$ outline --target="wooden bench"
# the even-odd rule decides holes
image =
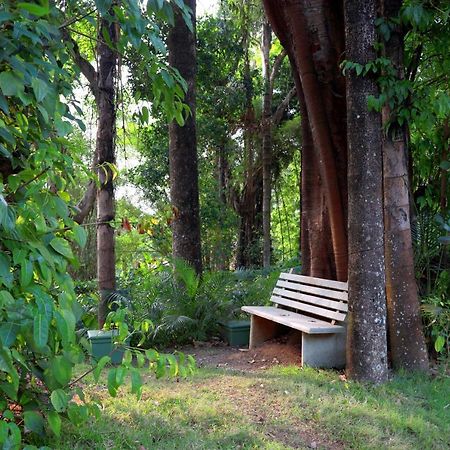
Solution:
[[[281,273],[270,299],[276,306],[243,306],[242,310],[251,314],[250,345],[251,349],[278,335],[284,326],[297,330],[301,333],[301,355],[302,365],[326,368],[343,368],[345,364],[346,326],[345,321],[348,309],[348,283],[340,282],[289,273]]]

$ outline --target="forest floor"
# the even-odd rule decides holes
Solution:
[[[243,351],[225,346],[219,342],[201,343],[181,349],[195,357],[199,368],[194,375],[186,379],[156,379],[147,372],[144,390],[140,402],[124,387],[116,398],[109,397],[105,384],[97,384],[89,377],[84,378],[84,387],[88,396],[102,403],[104,410],[101,421],[76,428],[66,423],[62,439],[52,445],[59,449],[115,449],[158,450],[187,449],[204,450],[265,449],[278,450],[315,448],[320,449],[450,449],[450,376],[436,373],[431,377],[419,376],[397,376],[383,386],[370,386],[348,381],[342,372],[300,368],[298,350],[280,341],[273,341],[255,351]]]

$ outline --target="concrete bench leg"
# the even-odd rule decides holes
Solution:
[[[251,324],[250,333],[249,348],[252,349],[270,339],[276,336],[278,329],[278,324],[274,322],[264,318],[258,316],[252,315],[251,318]]]
[[[345,333],[333,334],[310,334],[302,333],[302,366],[306,365],[319,368],[345,368],[346,354],[345,350],[346,342],[346,337]]]

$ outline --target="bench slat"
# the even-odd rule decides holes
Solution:
[[[335,325],[297,313],[269,306],[244,306],[240,309],[250,314],[253,314],[303,332],[311,334],[322,334],[341,333],[345,332],[345,328],[343,326]]]
[[[278,287],[282,287],[294,290],[298,292],[302,292],[312,294],[318,296],[339,300],[348,301],[348,293],[340,291],[334,291],[322,288],[306,285],[298,284],[287,281],[279,280],[276,285]]]
[[[295,281],[297,282],[334,289],[342,291],[348,291],[348,283],[325,279],[295,274],[287,273],[281,273],[279,278],[285,280]]]
[[[333,311],[323,308],[318,307],[304,303],[301,303],[284,298],[277,296],[272,296],[271,301],[278,304],[289,307],[294,308],[298,310],[316,315],[325,318],[341,321],[345,320],[346,314],[341,313]]]
[[[335,310],[347,313],[348,309],[348,304],[341,301],[330,300],[301,293],[296,291],[296,292],[286,289],[282,289],[275,287],[272,293],[283,297],[308,303],[325,307],[334,310]]]

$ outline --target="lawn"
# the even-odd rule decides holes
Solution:
[[[156,380],[146,374],[146,385],[140,402],[124,388],[116,398],[111,398],[104,385],[95,385],[90,377],[84,379],[86,392],[104,405],[104,413],[100,421],[76,428],[66,423],[61,440],[51,444],[60,449],[206,449],[265,449],[320,448],[337,449],[346,448],[369,449],[450,449],[450,378],[444,374],[431,378],[420,376],[399,376],[383,386],[367,386],[347,381],[338,372],[277,366],[269,369],[250,372],[209,368],[201,368],[190,378],[181,380],[171,379]]]

